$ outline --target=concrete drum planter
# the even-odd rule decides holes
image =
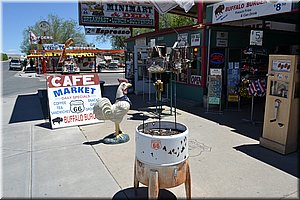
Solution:
[[[152,129],[171,130],[175,130],[175,122],[167,121],[161,121],[159,126],[159,122],[150,122],[143,124],[139,125],[136,129],[136,137],[135,135],[136,143],[136,158],[140,161],[144,163],[159,166],[168,166],[177,164],[182,162],[188,158],[188,128],[184,125],[180,123],[176,123],[176,130],[180,133],[178,134],[160,136],[162,135],[152,135],[143,133]]]
[[[180,123],[177,123],[168,121],[158,121],[156,122],[150,122],[139,125],[136,129],[135,142],[136,140],[136,157],[134,173],[134,187],[138,188],[139,183],[149,186],[148,193],[149,199],[157,199],[158,195],[159,189],[175,187],[185,182],[186,195],[187,199],[191,199],[191,183],[188,156],[188,128],[184,125]]]

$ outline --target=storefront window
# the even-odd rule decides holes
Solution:
[[[178,82],[187,83],[185,84],[201,85],[202,72],[201,69],[201,49],[197,47],[190,47],[188,51],[189,52],[190,52],[188,56],[187,56],[189,60],[191,60],[187,68],[183,69],[182,70],[180,74],[179,72],[178,78]]]
[[[138,80],[148,79],[149,77],[149,73],[147,69],[147,65],[148,51],[139,51],[137,57],[138,55]]]
[[[126,52],[125,55],[125,78],[129,79],[133,79],[134,75],[133,62],[133,52]]]

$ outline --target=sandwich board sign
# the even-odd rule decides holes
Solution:
[[[93,108],[95,104],[101,97],[101,91],[99,78],[98,74],[93,73],[93,74],[54,75],[47,76],[47,88],[48,100],[50,115],[50,122],[52,129],[73,126],[84,125],[89,124],[96,123],[100,122],[93,113]]]

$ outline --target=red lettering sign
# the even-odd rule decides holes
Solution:
[[[97,74],[84,74],[80,75],[69,75],[51,76],[47,76],[47,84],[49,88],[61,87],[80,86],[98,85],[99,83],[99,78]]]

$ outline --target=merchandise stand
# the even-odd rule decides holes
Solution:
[[[268,79],[265,112],[263,130],[263,134],[260,138],[260,145],[280,153],[285,154],[291,153],[295,151],[299,148],[298,142],[299,126],[300,122],[299,117],[300,83],[300,67],[299,63],[300,61],[299,56],[293,55],[270,55],[269,58]]]
[[[247,91],[248,89],[248,95],[251,95],[251,106],[250,115],[250,119],[241,119],[245,122],[249,122],[253,124],[255,124],[264,123],[261,121],[256,121],[253,119],[254,113],[254,103],[255,97],[264,97],[265,95],[266,89],[266,85],[264,79],[257,77],[248,80],[248,86]]]
[[[264,123],[260,121],[255,121],[253,120],[254,108],[254,95],[252,95],[251,100],[251,108],[250,115],[250,119],[241,119],[245,122],[248,122],[253,124]]]

